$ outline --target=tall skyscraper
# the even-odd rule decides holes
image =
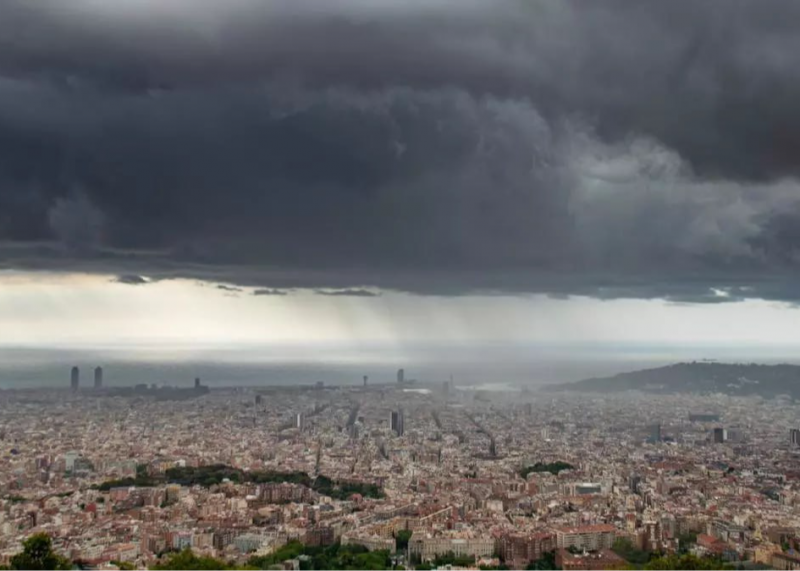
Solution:
[[[721,427],[717,427],[719,428],[714,428],[713,435],[713,441],[716,443],[724,443],[727,438],[726,430]]]
[[[103,368],[99,366],[95,368],[94,375],[94,389],[98,389],[102,388],[103,384]]]
[[[404,369],[400,368],[397,372],[397,383],[399,384],[403,384],[405,380],[404,373]]]
[[[800,446],[800,429],[791,429],[790,432],[790,441],[792,445],[796,446]]]
[[[304,430],[305,424],[305,419],[304,414],[301,412],[296,414],[296,428],[301,431]]]
[[[199,389],[201,386],[201,381],[199,377],[196,377],[194,381],[194,387],[195,389]]]
[[[392,411],[390,417],[390,426],[391,430],[395,432],[399,436],[403,436],[404,432],[404,414],[402,408],[397,411]]]
[[[661,424],[657,423],[650,427],[650,442],[657,443],[662,441],[662,435]]]
[[[71,370],[71,390],[76,391],[79,389],[80,375],[79,367],[75,366]]]
[[[369,376],[365,375],[363,377],[363,386],[366,387],[367,387],[368,383],[368,377]]]

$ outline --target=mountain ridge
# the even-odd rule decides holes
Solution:
[[[769,397],[788,395],[794,398],[800,398],[800,365],[784,364],[767,365],[754,363],[727,363],[694,361],[677,363],[670,365],[622,373],[612,376],[588,378],[577,382],[546,385],[543,389],[549,391],[619,392],[629,390],[638,390],[657,393],[708,393],[712,392],[733,395],[758,395]]]

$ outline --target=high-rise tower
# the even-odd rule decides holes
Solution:
[[[103,368],[99,366],[94,369],[94,389],[101,389],[103,385]]]
[[[390,415],[390,429],[395,432],[399,436],[403,436],[404,432],[404,413],[402,409],[397,410],[399,411],[392,411]]]
[[[79,367],[75,366],[71,370],[71,390],[76,391],[79,389],[80,375]]]

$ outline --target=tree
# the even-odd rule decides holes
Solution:
[[[682,555],[671,555],[653,559],[641,568],[647,570],[680,570],[684,569],[699,570],[733,570],[733,566],[724,562],[720,559],[711,557],[699,557],[689,554]]]
[[[544,463],[538,462],[532,466],[524,467],[520,472],[520,476],[525,480],[530,473],[539,473],[548,472],[555,475],[558,475],[560,471],[573,469],[575,467],[566,462],[560,461],[546,464]]]
[[[11,558],[10,564],[11,569],[20,570],[70,570],[72,566],[70,561],[54,552],[52,548],[52,541],[49,535],[45,533],[38,533],[30,537],[23,542],[23,551],[15,555]]]
[[[396,547],[397,551],[402,551],[406,549],[408,545],[409,540],[413,533],[411,530],[400,530],[395,534],[396,542]]]
[[[530,562],[526,568],[529,570],[538,570],[545,571],[558,569],[555,563],[555,552],[553,551],[542,553],[542,558]]]
[[[679,545],[679,553],[683,554],[688,553],[692,545],[696,544],[697,538],[697,533],[692,532],[688,532],[679,535],[677,537]]]
[[[150,567],[150,569],[159,570],[172,570],[176,571],[185,570],[227,570],[232,568],[223,561],[208,557],[199,557],[192,552],[189,547],[180,552],[172,554],[167,557],[159,563]]]
[[[624,559],[635,567],[640,567],[650,560],[650,553],[637,549],[628,538],[616,538],[612,547],[612,551]]]

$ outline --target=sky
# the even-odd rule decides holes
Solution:
[[[421,346],[500,346],[534,348],[674,351],[683,347],[790,356],[798,351],[800,241],[800,36],[800,4],[775,0],[592,2],[405,0],[260,1],[152,0],[37,2],[5,0],[0,12],[0,347],[108,347],[159,350],[169,347],[338,347],[341,354],[365,358],[377,346],[399,358]]]

